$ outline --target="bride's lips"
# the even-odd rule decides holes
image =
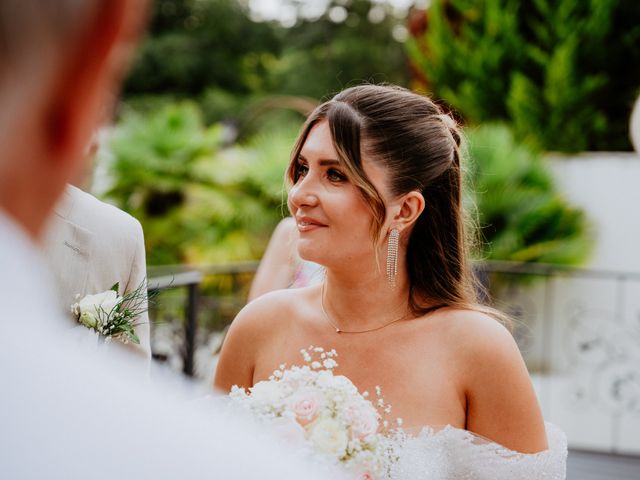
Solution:
[[[298,230],[302,233],[311,231],[323,227],[328,226],[319,221],[307,216],[299,216],[301,217],[296,217],[296,221]]]

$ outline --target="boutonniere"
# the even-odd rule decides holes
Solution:
[[[139,345],[140,341],[135,332],[136,321],[140,315],[148,310],[146,282],[145,280],[136,289],[123,295],[119,295],[119,283],[114,284],[109,290],[95,294],[87,295],[71,306],[71,310],[80,324],[97,332],[108,339],[115,339],[126,343],[131,342]]]

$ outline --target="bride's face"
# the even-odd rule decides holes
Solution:
[[[323,121],[312,128],[300,152],[297,162],[297,180],[289,192],[288,202],[289,208],[296,221],[299,233],[298,252],[303,259],[316,262],[328,267],[353,266],[362,261],[374,264],[374,242],[371,235],[372,214],[357,187],[350,182],[333,144],[328,123]],[[384,200],[386,198],[384,170],[363,157],[363,169]]]

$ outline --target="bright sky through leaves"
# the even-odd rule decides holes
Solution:
[[[286,27],[293,26],[299,16],[311,20],[317,19],[325,13],[331,2],[330,0],[298,0],[294,1],[280,0],[249,0],[248,4],[252,18],[257,21],[265,21],[276,20]],[[375,23],[382,21],[387,12],[384,6],[392,7],[393,14],[401,18],[405,17],[409,8],[414,5],[425,8],[430,0],[372,0],[372,7],[369,14],[369,20]],[[334,5],[328,12],[329,18],[336,23],[340,23],[346,19],[347,9],[339,5]],[[335,3],[349,3],[345,1]]]

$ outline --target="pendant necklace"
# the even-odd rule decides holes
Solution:
[[[383,324],[379,326],[368,329],[362,330],[351,330],[349,331],[341,329],[332,319],[326,310],[324,300],[325,287],[325,283],[323,281],[321,292],[321,308],[324,315],[329,324],[334,328],[336,333],[341,334],[341,333],[352,334],[364,333],[376,331],[386,327],[390,325],[409,318],[411,313],[406,313],[399,318]]]

